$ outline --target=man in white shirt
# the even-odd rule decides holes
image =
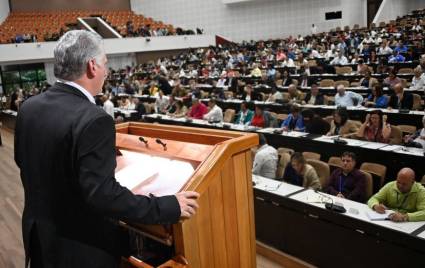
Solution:
[[[210,99],[208,103],[208,107],[209,109],[208,113],[203,116],[203,119],[206,120],[214,122],[222,122],[223,120],[223,114],[222,110],[216,103],[215,99]]]
[[[411,85],[410,88],[412,90],[422,90],[422,92],[425,88],[425,73],[423,73],[421,67],[419,66],[414,69],[414,76],[412,79]]]
[[[338,56],[331,61],[330,64],[333,65],[344,65],[348,64],[348,59],[343,55],[342,51],[339,50],[338,52]]]
[[[335,105],[338,107],[346,107],[357,106],[361,106],[362,102],[363,102],[363,98],[361,95],[351,91],[345,91],[345,86],[341,84],[337,86],[337,93],[335,96]]]
[[[271,146],[267,144],[267,140],[263,134],[259,134],[259,147],[255,154],[253,166],[252,171],[253,174],[262,176],[271,179],[275,179],[278,161],[278,157],[277,150]]]
[[[103,110],[113,118],[115,118],[114,115],[114,106],[112,102],[110,101],[109,94],[107,94],[107,93],[103,95],[101,99],[103,103]]]
[[[154,107],[155,109],[155,113],[165,114],[166,113],[166,109],[169,103],[169,98],[163,94],[162,90],[159,90],[158,92],[158,96],[156,99]]]

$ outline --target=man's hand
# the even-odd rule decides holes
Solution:
[[[374,210],[378,213],[382,214],[385,213],[386,208],[387,210],[386,206],[385,206],[382,204],[378,204],[373,206],[373,210]]]
[[[408,215],[404,214],[398,212],[396,212],[389,215],[389,219],[392,221],[397,222],[403,222],[407,221],[407,216]]]
[[[180,192],[175,195],[180,206],[181,215],[180,216],[181,219],[187,219],[194,215],[195,214],[198,207],[199,207],[197,202],[196,199],[198,199],[200,195],[196,192],[190,191],[183,191],[185,192]]]

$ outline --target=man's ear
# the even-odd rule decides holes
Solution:
[[[87,77],[90,79],[94,77],[96,73],[96,69],[97,67],[95,59],[90,59],[87,64]]]

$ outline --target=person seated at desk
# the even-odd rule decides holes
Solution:
[[[422,118],[423,128],[418,130],[414,133],[409,135],[406,135],[404,138],[404,142],[406,146],[421,148],[425,149],[425,116]]]
[[[287,101],[291,104],[297,103],[301,104],[301,103],[303,100],[303,95],[301,91],[297,90],[296,86],[294,84],[290,84],[288,88],[288,95],[289,93],[288,99]]]
[[[105,93],[101,98],[103,105],[102,107],[105,112],[110,115],[113,119],[115,118],[114,113],[114,104],[111,102],[110,97],[108,93]]]
[[[313,82],[312,79],[309,78],[307,73],[305,71],[303,74],[302,72],[299,82],[299,86],[302,88],[304,88],[312,85]]]
[[[346,109],[344,108],[338,108],[333,114],[333,121],[332,119],[331,124],[330,131],[326,134],[329,136],[338,135],[344,137],[348,136],[358,131],[358,128],[353,121],[349,120],[348,119],[348,113]]]
[[[364,103],[364,106],[368,107],[385,108],[388,106],[388,98],[387,96],[383,94],[383,89],[381,84],[377,84],[373,86],[371,94],[369,94]]]
[[[400,63],[405,62],[405,57],[398,52],[394,50],[392,55],[388,58],[388,63]]]
[[[340,83],[337,87],[337,93],[335,96],[335,105],[338,107],[344,107],[361,106],[361,105],[363,101],[363,97],[359,94],[351,91],[347,91],[345,90],[345,86],[341,84]]]
[[[409,221],[413,222],[420,221],[425,221],[425,188],[419,182],[415,182],[415,172],[409,168],[404,168],[399,171],[396,180],[388,183],[377,193],[369,199],[368,206],[375,211],[382,214],[388,209],[394,210],[395,212],[389,215],[389,219],[395,222],[402,222]]]
[[[371,71],[367,68],[367,69],[364,74],[364,77],[359,81],[360,85],[360,86],[369,88],[373,88],[375,85],[379,83],[377,79],[372,77],[371,75]]]
[[[254,111],[250,110],[248,107],[248,103],[244,101],[244,102],[241,103],[240,110],[238,113],[234,122],[236,124],[248,125],[250,124],[252,119],[253,119],[254,113]]]
[[[366,178],[364,174],[359,170],[355,168],[356,164],[356,155],[352,152],[344,152],[341,157],[342,163],[342,167],[334,170],[331,175],[329,180],[329,184],[326,191],[330,194],[343,198],[344,198],[362,203],[366,201]]]
[[[405,92],[402,84],[400,83],[399,83],[394,86],[394,93],[390,98],[388,105],[389,108],[398,109],[406,109],[411,110],[413,107],[413,96],[410,92]]]
[[[264,134],[259,134],[259,146],[255,154],[252,171],[253,174],[272,179],[275,179],[276,175],[277,165],[278,161],[278,157],[277,150],[271,146],[267,144],[267,141]]]
[[[130,100],[127,96],[123,96],[120,102],[119,108],[122,109],[126,109],[126,110],[130,109],[131,105],[131,101]]]
[[[321,190],[321,185],[316,171],[311,165],[307,164],[305,159],[300,152],[296,152],[291,155],[290,163],[285,167],[284,175],[282,179],[286,182],[292,184],[304,187],[305,188],[310,188],[314,190]]]
[[[286,67],[283,71],[282,78],[281,77],[282,82],[282,86],[284,87],[288,87],[292,82],[292,78],[289,73],[289,71]]]
[[[313,112],[312,110],[308,109],[302,111],[302,115],[305,127],[305,132],[312,134],[323,135],[324,135],[329,132],[330,128],[330,124],[321,117]]]
[[[396,76],[396,72],[394,68],[391,68],[388,72],[388,77],[383,80],[383,84],[384,88],[386,86],[390,88],[391,89],[393,89],[396,84],[402,83],[402,80],[400,79]]]
[[[188,117],[191,118],[198,119],[202,119],[204,115],[208,112],[207,106],[202,103],[198,98],[194,97],[192,97],[192,105],[188,113]]]
[[[203,114],[203,119],[208,121],[217,122],[222,122],[223,120],[223,112],[221,108],[216,104],[216,100],[212,98],[208,101],[208,111],[204,116]]]
[[[412,79],[411,85],[410,88],[411,90],[424,91],[425,87],[425,72],[424,74],[420,66],[419,66],[414,69],[414,76]]]
[[[306,94],[306,96],[302,102],[302,104],[319,105],[323,105],[324,103],[324,97],[320,92],[318,85],[315,83],[314,82],[311,86],[310,92]]]
[[[262,128],[275,127],[276,127],[277,123],[277,122],[276,118],[271,115],[269,111],[264,111],[262,107],[257,105],[255,107],[255,113],[250,125],[253,126]]]
[[[155,113],[164,114],[167,112],[167,108],[169,105],[169,97],[164,95],[163,91],[161,90],[158,91],[158,97],[157,95],[156,100],[154,106]]]
[[[166,114],[172,117],[178,118],[185,117],[187,113],[187,108],[183,103],[181,100],[177,100],[175,104],[175,110],[173,112],[169,112]]]
[[[271,92],[268,97],[266,101],[269,102],[283,102],[283,96],[281,92],[277,90],[276,86],[274,86],[271,88]]]
[[[144,114],[146,114],[146,109],[143,103],[141,103],[139,99],[135,97],[133,100],[134,106],[135,104],[135,109],[137,112],[137,118],[140,119],[141,119]]]
[[[259,68],[257,64],[253,64],[251,73],[249,74],[253,77],[261,77],[262,75],[261,69]]]
[[[242,94],[241,99],[247,101],[247,102],[254,101],[262,101],[262,95],[255,91],[254,90],[252,85],[251,84],[247,84],[245,87],[244,91]]]
[[[339,49],[337,51],[338,54],[337,57],[336,57],[329,63],[332,65],[344,65],[348,64],[348,59],[343,55],[343,51]]]
[[[356,134],[357,137],[373,142],[388,143],[390,138],[391,130],[390,125],[386,123],[387,118],[381,110],[375,110],[366,115],[365,122],[361,126]]]
[[[304,121],[302,116],[300,112],[300,106],[296,104],[293,104],[290,109],[290,113],[286,119],[282,122],[281,129],[282,127],[284,131],[293,131],[291,130],[298,131],[303,131],[305,130]]]

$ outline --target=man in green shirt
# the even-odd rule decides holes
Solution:
[[[396,222],[411,221],[425,221],[425,188],[419,183],[415,181],[415,174],[413,170],[409,168],[402,168],[397,175],[397,180],[386,184],[381,190],[369,199],[368,206],[379,213],[385,213],[386,208],[396,211],[389,216],[389,219]]]

